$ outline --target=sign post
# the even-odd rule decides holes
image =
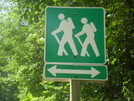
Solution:
[[[74,80],[70,79],[70,101],[80,101],[80,81],[78,80]]]
[[[96,7],[88,7],[84,8],[78,7],[51,7],[51,6],[46,8],[46,32],[45,39],[46,37],[45,48],[45,61],[44,74],[44,78],[53,80],[57,81],[58,80],[69,80],[70,82],[70,101],[80,101],[80,81],[84,80],[89,81],[106,81],[108,78],[108,73],[107,66],[104,65],[106,61],[106,57],[105,53],[106,49],[105,36],[105,12],[103,8],[99,7],[95,8]]]

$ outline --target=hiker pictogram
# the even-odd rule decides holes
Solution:
[[[64,52],[65,55],[69,55],[68,54],[64,46],[66,46],[64,45],[68,42],[69,45],[72,51],[75,56],[78,55],[75,44],[74,45],[74,41],[72,37],[73,35],[72,29],[76,28],[75,27],[73,23],[71,18],[67,18],[67,20],[65,20],[65,15],[61,13],[61,14],[58,15],[58,17],[61,21],[59,25],[59,28],[58,28],[51,33],[53,36],[54,34],[54,36],[57,41],[59,45],[59,47],[57,55],[62,56]],[[63,35],[61,39],[60,41],[56,34],[62,31],[63,31],[64,34]]]
[[[88,23],[88,19],[84,17],[81,19],[81,23],[84,24],[81,31],[74,36],[78,39],[78,40],[82,47],[81,52],[81,56],[85,57],[85,55],[90,56],[87,50],[89,43],[91,45],[94,52],[97,58],[99,55],[100,55],[96,44],[95,39],[94,41],[95,36],[94,32],[98,31],[97,30],[93,22],[92,21],[89,25]],[[84,41],[83,44],[79,37],[80,36],[84,34],[88,35],[87,36]]]
[[[61,21],[58,28],[52,32],[51,31],[52,36],[53,34],[54,36],[57,41],[59,45],[59,46],[58,50],[57,55],[62,56],[64,52],[65,55],[69,55],[68,54],[64,46],[65,46],[66,43],[68,43],[74,55],[77,56],[78,54],[75,44],[73,38],[73,31],[72,31],[75,27],[73,22],[71,18],[69,16],[66,21],[65,16],[65,15],[61,13],[58,16],[59,20],[61,20]],[[81,23],[84,24],[81,31],[75,35],[75,36],[79,42],[82,47],[80,55],[81,56],[85,57],[87,54],[88,58],[90,55],[87,49],[88,49],[88,45],[90,44],[97,58],[100,54],[97,47],[95,40],[94,41],[95,36],[94,32],[98,31],[97,30],[93,22],[92,21],[89,25],[88,20],[88,19],[84,17],[82,18],[81,19]],[[61,41],[56,34],[62,31],[63,31],[64,34],[63,35],[61,39]],[[80,38],[81,35],[84,35],[82,34],[86,34],[86,37],[83,43],[82,42]]]

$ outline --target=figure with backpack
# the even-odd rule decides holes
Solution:
[[[81,56],[85,57],[85,55],[90,56],[88,53],[87,49],[89,44],[90,44],[97,58],[99,55],[100,55],[98,50],[94,37],[95,39],[95,34],[93,33],[97,31],[96,27],[95,27],[93,22],[92,21],[89,25],[87,22],[88,22],[88,19],[84,17],[81,19],[82,24],[83,23],[84,24],[81,31],[74,36],[78,39],[78,40],[82,46],[81,55]],[[80,36],[84,34],[88,35],[87,36],[85,39],[83,43],[81,41],[79,37]]]
[[[78,54],[78,52],[77,52],[75,44],[72,35],[73,37],[73,33],[72,29],[76,28],[75,27],[73,23],[71,18],[67,18],[67,20],[65,20],[65,15],[61,13],[58,15],[58,17],[61,21],[58,28],[51,33],[53,36],[54,34],[54,36],[57,41],[59,45],[59,47],[57,55],[62,56],[64,52],[65,55],[69,55],[68,54],[65,49],[65,47],[64,47],[66,43],[68,43],[74,55],[77,56]],[[63,35],[61,39],[60,41],[59,38],[55,35],[60,32],[63,31],[64,34]]]

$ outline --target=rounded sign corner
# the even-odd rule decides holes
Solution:
[[[51,8],[51,6],[46,6],[46,9]]]

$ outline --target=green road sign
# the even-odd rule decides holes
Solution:
[[[46,64],[44,70],[44,74],[45,78],[61,79],[72,79],[87,80],[91,80],[106,81],[108,76],[108,74],[107,67],[105,65],[99,66],[93,66],[77,65],[68,65],[52,64]]]
[[[46,10],[46,32],[45,57],[45,61],[47,62],[51,62],[70,63],[91,63],[104,64],[105,62],[105,12],[103,8],[87,8],[65,7],[47,7]]]

